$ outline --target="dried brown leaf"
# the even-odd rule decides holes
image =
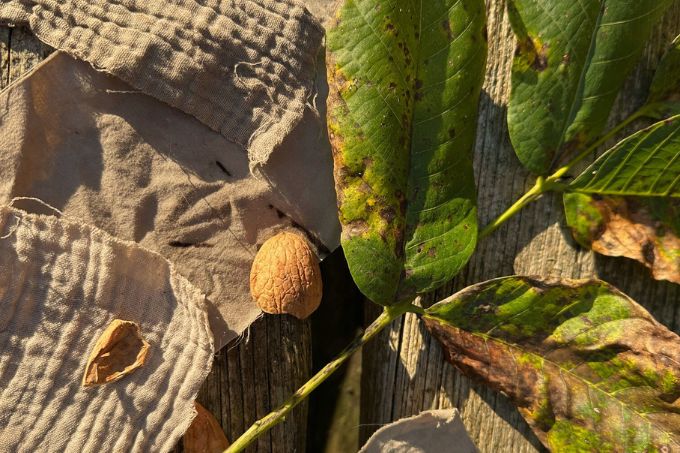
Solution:
[[[650,268],[655,279],[680,283],[680,238],[674,224],[678,222],[678,215],[680,204],[677,200],[667,200],[636,197],[603,197],[586,194],[572,193],[564,196],[567,219],[576,240],[581,244],[600,254],[617,257],[621,256],[633,259]]]
[[[196,401],[195,406],[197,414],[183,438],[184,453],[221,453],[229,447],[229,443],[220,425],[210,412]]]
[[[149,350],[149,345],[143,338],[139,327],[135,322],[115,319],[105,330],[98,339],[89,357],[82,383],[85,387],[113,382],[132,372],[144,364]]]

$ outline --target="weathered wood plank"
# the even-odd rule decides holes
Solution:
[[[255,421],[280,404],[301,385],[307,380],[311,372],[311,333],[309,321],[300,321],[290,317],[265,316],[254,323],[241,340],[235,344],[229,345],[217,354],[212,370],[201,390],[198,401],[213,413],[224,429],[229,439],[234,439]],[[0,88],[20,78],[48,56],[53,50],[36,39],[25,27],[10,28],[0,26]],[[247,452],[304,452],[306,444],[307,403],[300,405],[287,420],[259,439]],[[179,445],[176,451],[183,451]]]
[[[9,75],[9,41],[10,29],[6,27],[0,27],[0,89],[4,88],[8,83]]]
[[[482,452],[531,452],[543,449],[517,411],[506,398],[466,378],[443,361],[441,349],[410,314],[364,349],[362,387],[362,439],[366,439],[379,425],[432,408],[459,407],[468,430]],[[477,251],[466,269],[446,288],[424,299],[425,305],[470,284],[505,275],[530,274],[579,278],[597,276],[616,285],[640,302],[671,329],[680,332],[680,286],[651,280],[647,270],[632,261],[599,257],[590,252],[577,248],[564,228],[560,195],[549,195],[529,207],[490,237],[480,243]],[[505,0],[488,0],[489,57],[484,94],[481,103],[475,159],[480,221],[483,225],[498,215],[533,184],[533,178],[521,167],[510,145],[506,123],[506,107],[509,91],[510,66],[514,50],[514,41],[505,10]],[[612,123],[622,118],[642,102],[654,68],[664,49],[680,31],[680,1],[676,3],[651,40],[641,63],[628,82],[614,110]],[[368,309],[368,318],[375,317],[375,309]]]

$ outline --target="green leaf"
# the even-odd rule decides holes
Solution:
[[[670,116],[680,114],[680,34],[674,41],[671,46],[662,59],[656,71],[651,87],[646,109],[648,115],[659,119]]]
[[[510,0],[508,7],[510,20],[519,42],[512,70],[512,89],[508,107],[508,125],[511,139],[517,155],[522,163],[535,174],[546,174],[562,153],[582,147],[600,134],[610,113],[614,101],[626,78],[635,65],[653,26],[670,4],[672,0]]]
[[[407,1],[347,0],[338,13],[337,22],[328,34],[329,114],[329,131],[333,147],[340,220],[343,227],[342,244],[353,278],[363,293],[375,302],[386,305],[438,287],[452,278],[468,260],[476,244],[477,229],[475,191],[472,162],[478,104],[486,61],[485,9],[484,0],[453,0]]]
[[[658,197],[680,197],[680,115],[655,124],[630,136],[606,152],[568,186],[568,191],[603,195]]]
[[[542,281],[524,277],[506,277],[472,286],[429,308],[424,318],[427,327],[443,346],[447,360],[468,375],[479,379],[510,397],[545,445],[555,452],[637,452],[680,451],[680,338],[653,319],[650,314],[628,297],[603,281]]]
[[[680,284],[680,199],[674,198],[619,197],[574,193],[565,193],[564,198],[566,219],[576,241],[580,244],[602,255],[631,258],[641,263],[650,269],[654,278],[658,280],[666,280]]]

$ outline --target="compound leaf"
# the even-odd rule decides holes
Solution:
[[[571,280],[543,281],[525,277],[506,277],[472,286],[429,308],[424,318],[427,327],[443,346],[447,360],[465,373],[482,381],[510,397],[544,444],[555,452],[680,451],[680,338],[655,320],[647,311],[621,292],[602,281],[592,280],[575,281]]]
[[[329,133],[333,147],[340,220],[343,227],[342,244],[353,278],[363,293],[375,302],[385,305],[440,286],[452,278],[467,261],[476,246],[477,228],[475,194],[472,160],[478,103],[486,62],[485,5],[483,0],[382,1],[370,0],[346,0],[327,38],[329,87]]]
[[[531,171],[537,174],[546,174],[556,159],[566,151],[579,148],[596,138],[604,127],[614,101],[626,78],[636,63],[653,26],[670,4],[672,0],[510,0],[508,7],[511,23],[518,38],[518,46],[512,69],[512,89],[508,107],[508,123],[511,140],[521,162]]]

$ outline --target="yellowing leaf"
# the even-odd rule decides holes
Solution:
[[[567,222],[571,229],[575,239],[578,243],[602,255],[631,258],[641,263],[650,269],[654,278],[658,280],[666,280],[680,284],[680,202],[676,199],[666,199],[635,197],[605,197],[576,193],[568,193],[563,196]]]
[[[375,0],[347,0],[339,11],[336,24],[328,32],[329,132],[334,151],[336,189],[338,196],[340,220],[343,226],[342,244],[353,278],[363,293],[375,302],[387,305],[442,285],[452,278],[468,260],[476,245],[477,230],[475,188],[472,163],[472,152],[475,136],[478,104],[486,61],[485,10],[484,0],[445,0],[388,2]]]
[[[637,260],[652,270],[654,278],[680,283],[680,115],[660,122],[627,138],[605,153],[567,187],[568,192],[564,196],[566,219],[577,242],[599,253],[610,256],[622,256]]]
[[[429,308],[424,318],[427,327],[443,346],[447,360],[468,375],[479,379],[510,397],[544,444],[555,452],[627,452],[680,451],[680,337],[655,321],[651,315],[631,299],[606,283],[595,280],[565,280],[543,281],[525,277],[506,277],[472,286]]]

